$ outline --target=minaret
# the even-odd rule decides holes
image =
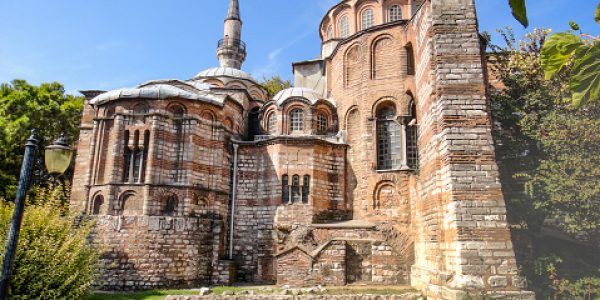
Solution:
[[[241,39],[241,35],[242,23],[240,13],[238,0],[230,0],[227,17],[226,17],[224,25],[224,37],[218,44],[217,54],[221,67],[228,67],[238,69],[240,69],[246,57],[246,45]]]

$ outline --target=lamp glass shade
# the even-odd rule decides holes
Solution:
[[[61,146],[57,146],[53,145],[53,146],[46,147],[45,154],[45,163],[47,171],[51,174],[63,174],[67,169],[70,165],[73,153],[73,151],[68,147]]]

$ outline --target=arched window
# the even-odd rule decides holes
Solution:
[[[302,109],[296,108],[297,109],[293,109],[290,113],[290,132],[296,132],[303,131],[304,129],[304,113]]]
[[[292,181],[292,198],[291,203],[296,203],[300,202],[301,198],[300,189],[300,178],[298,175],[294,175]]]
[[[329,25],[327,28],[327,32],[326,34],[327,40],[331,40],[333,37],[333,26]]]
[[[288,175],[284,175],[282,178],[282,202],[283,204],[287,204],[290,202],[289,191],[289,177]]]
[[[328,119],[326,114],[322,112],[319,112],[317,115],[317,132],[319,135],[323,135],[327,133],[328,125]]]
[[[260,108],[256,107],[249,112],[248,123],[248,132],[249,138],[250,140],[254,140],[255,135],[260,135],[260,133],[259,112]]]
[[[104,198],[102,195],[98,195],[94,198],[93,202],[91,215],[98,215],[102,212],[102,208],[104,203]]]
[[[133,162],[132,170],[133,176],[133,183],[140,183],[141,179],[142,170],[143,162],[143,147],[140,141],[140,133],[137,129],[134,134],[134,139]]]
[[[373,10],[369,8],[370,9],[366,9],[362,12],[361,19],[361,29],[364,30],[369,28],[373,26],[374,24],[374,15]]]
[[[402,19],[402,11],[400,5],[393,5],[389,8],[388,13],[388,21],[391,22],[397,21]]]
[[[127,183],[129,181],[131,173],[132,155],[133,154],[129,144],[130,137],[130,133],[128,129],[124,132],[123,145],[124,145],[123,160],[124,164],[123,165],[123,182]]]
[[[410,169],[418,169],[418,126],[416,110],[416,106],[413,99],[410,105],[410,115],[407,128],[406,129],[406,134],[407,138],[406,142],[407,160],[407,164]]]
[[[310,177],[309,175],[305,175],[303,178],[302,195],[302,202],[303,204],[307,204],[309,203],[310,187]]]
[[[415,75],[415,60],[414,51],[411,43],[409,43],[409,44],[405,46],[405,51],[407,59],[407,67],[406,72],[407,70],[407,75]]]
[[[276,135],[277,133],[277,118],[275,112],[271,112],[268,116],[267,121],[267,130],[269,135]]]
[[[401,127],[395,119],[396,113],[394,106],[390,105],[386,105],[377,111],[377,165],[379,170],[387,170],[400,169],[402,162]]]
[[[350,33],[349,26],[349,19],[347,15],[346,15],[342,17],[341,18],[339,22],[339,32],[340,38],[346,38],[348,37]]]
[[[172,104],[174,105],[170,105],[167,110],[177,118],[182,118],[186,111],[185,109],[182,105],[178,104]]]
[[[178,196],[174,195],[170,195],[166,200],[163,207],[163,215],[170,216],[176,216],[179,204]]]

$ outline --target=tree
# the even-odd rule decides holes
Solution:
[[[263,80],[260,84],[267,89],[269,97],[269,98],[273,98],[276,94],[282,90],[289,88],[292,86],[290,80],[283,80],[280,76],[276,75],[268,79],[267,78],[263,78]]]
[[[9,83],[0,84],[0,197],[7,199],[13,199],[20,170],[25,141],[30,134],[30,129],[36,129],[40,148],[44,145],[48,145],[63,132],[73,141],[77,141],[79,130],[79,124],[84,102],[83,98],[65,94],[64,87],[58,83],[45,83],[35,87],[23,80],[15,80]],[[38,162],[43,159],[40,151],[38,152]]]
[[[542,65],[545,72],[546,79],[551,79],[559,73],[564,70],[567,65],[572,67],[568,70],[570,79],[569,86],[572,96],[572,102],[575,107],[579,107],[591,101],[598,101],[600,98],[600,37],[591,36],[585,34],[580,30],[580,26],[574,22],[569,22],[573,31],[579,31],[579,35],[572,32],[563,32],[552,35],[542,49]],[[525,0],[509,0],[513,15],[523,26],[528,27],[528,21]],[[596,22],[600,25],[600,3],[596,9],[594,17]]]
[[[572,94],[572,102],[575,107],[579,107],[591,101],[597,101],[600,97],[600,37],[592,36],[583,33],[577,23],[571,22],[570,24],[572,31],[556,33],[549,38],[542,49],[542,65],[544,69],[546,79],[551,79],[561,72],[568,72],[570,80],[569,84]],[[600,5],[598,5],[595,14],[595,20],[600,26]],[[580,34],[574,34],[577,30]]]
[[[82,221],[74,216],[67,215],[68,211],[67,207],[62,205],[62,191],[58,189],[50,190],[36,189],[36,194],[26,208],[22,225],[19,242],[16,254],[14,267],[10,282],[9,299],[81,299],[89,291],[99,274],[99,251],[89,243],[88,238],[93,226],[92,222]],[[0,244],[5,245],[13,207],[7,202],[0,201]],[[0,247],[0,259],[4,254],[4,247]]]
[[[494,133],[498,150],[498,157],[501,167],[501,175],[508,183],[507,201],[510,215],[517,222],[526,224],[531,228],[538,228],[546,218],[554,218],[561,229],[572,235],[593,238],[600,228],[600,171],[597,167],[600,163],[600,136],[597,131],[600,126],[600,103],[591,103],[584,108],[576,109],[562,100],[570,94],[568,74],[561,74],[546,81],[542,64],[542,46],[550,32],[549,30],[537,30],[526,35],[524,41],[517,44],[511,32],[503,32],[507,47],[492,46],[494,74],[500,79],[502,86],[491,91],[492,112],[496,123]]]
[[[600,161],[600,135],[597,131],[600,126],[600,102],[594,102],[577,109],[562,99],[570,96],[568,73],[564,72],[546,81],[541,59],[542,46],[546,42],[551,30],[538,29],[527,35],[518,43],[510,30],[500,31],[507,46],[492,46],[489,60],[491,79],[499,79],[490,89],[490,99],[494,122],[493,133],[502,185],[506,201],[508,222],[523,229],[516,231],[515,249],[523,271],[539,297],[561,299],[592,299],[592,295],[599,294],[598,257],[600,217],[600,171],[597,167]],[[544,231],[552,234],[540,234],[542,226],[548,220],[564,233],[556,230]],[[581,243],[581,238],[588,238],[591,243]],[[566,238],[564,232],[572,237]]]

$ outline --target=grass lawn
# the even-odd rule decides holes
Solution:
[[[153,291],[122,293],[116,293],[98,292],[91,295],[83,300],[161,300],[170,295],[196,295],[199,290],[153,290]],[[416,291],[410,287],[394,286],[344,286],[342,287],[326,287],[327,291],[325,294],[332,295],[343,295],[366,294],[385,295],[398,294],[402,294]],[[226,291],[231,291],[236,292],[254,290],[258,294],[279,294],[281,288],[273,286],[267,291],[259,287],[241,286],[239,287],[213,287],[211,288],[214,293],[219,295]]]

